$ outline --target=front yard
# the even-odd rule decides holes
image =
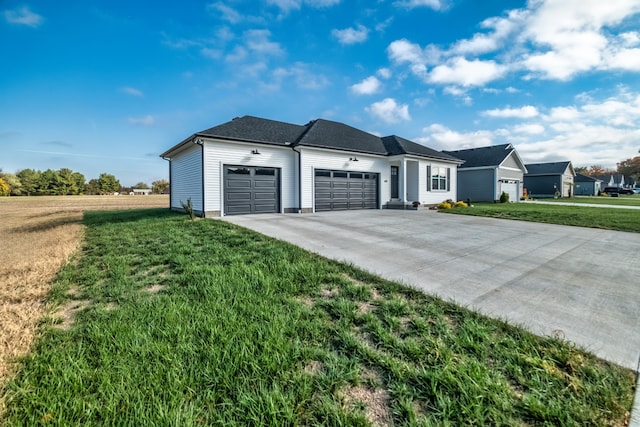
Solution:
[[[571,206],[548,204],[540,204],[524,202],[518,203],[474,203],[472,207],[466,208],[457,208],[441,211],[450,213],[518,220],[576,226],[633,232],[640,232],[640,210],[634,209],[619,209],[582,206]],[[574,199],[561,199],[573,202]],[[617,198],[607,198],[605,200],[613,200]]]
[[[15,425],[333,425],[493,425],[516,426],[545,425],[626,425],[635,387],[635,373],[602,360],[560,339],[539,337],[515,327],[315,255],[301,249],[221,221],[205,220],[190,221],[163,208],[131,211],[85,213],[86,237],[80,254],[59,273],[49,297],[50,316],[42,322],[38,341],[16,376],[2,389],[8,408],[0,424]],[[517,213],[536,205],[504,205]],[[464,211],[477,212],[489,209],[483,205]]]
[[[578,196],[570,198],[546,199],[540,199],[546,202],[559,202],[595,204],[608,205],[631,206],[640,206],[640,195],[636,194],[637,195],[620,195],[619,197],[601,196]]]

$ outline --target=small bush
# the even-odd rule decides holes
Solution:
[[[455,202],[453,205],[454,208],[467,208],[468,206],[468,204],[463,201],[457,201],[459,202]]]
[[[182,201],[180,201],[182,207],[189,217],[190,221],[195,219],[195,214],[193,208],[192,202],[190,197],[189,196],[186,203]]]
[[[500,203],[505,203],[509,202],[509,194],[503,191],[501,195],[500,196],[500,200],[499,198]]]
[[[451,209],[452,207],[452,205],[446,201],[442,202],[435,207],[440,210]]]

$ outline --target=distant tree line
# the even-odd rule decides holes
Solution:
[[[640,179],[640,156],[636,156],[619,162],[616,169],[611,169],[605,168],[599,165],[592,165],[588,167],[576,167],[574,172],[590,176],[621,174],[636,179]]]
[[[123,187],[115,176],[104,172],[96,179],[92,179],[87,182],[85,177],[82,173],[73,171],[67,168],[57,170],[48,169],[44,171],[30,169],[23,169],[14,174],[4,172],[0,168],[0,196],[63,195],[78,195],[87,194],[96,195],[111,194],[132,189]],[[169,186],[169,182],[163,179],[153,182],[151,188],[153,193],[162,194]],[[133,188],[150,188],[145,182],[139,182]]]

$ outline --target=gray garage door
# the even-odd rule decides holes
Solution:
[[[278,168],[239,166],[224,166],[224,211],[226,215],[241,214],[264,213],[274,213],[279,212],[279,178],[280,172]]]
[[[356,209],[374,209],[378,208],[378,174],[372,173],[342,171],[322,170],[315,170],[315,211],[322,211]]]

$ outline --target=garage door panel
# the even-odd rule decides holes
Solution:
[[[343,210],[354,209],[374,209],[378,207],[378,174],[342,171],[315,170],[315,177],[314,191],[315,211]]]
[[[224,171],[224,186],[225,214],[229,214],[274,213],[279,211],[279,169],[275,168],[259,167],[229,166],[225,166]]]

